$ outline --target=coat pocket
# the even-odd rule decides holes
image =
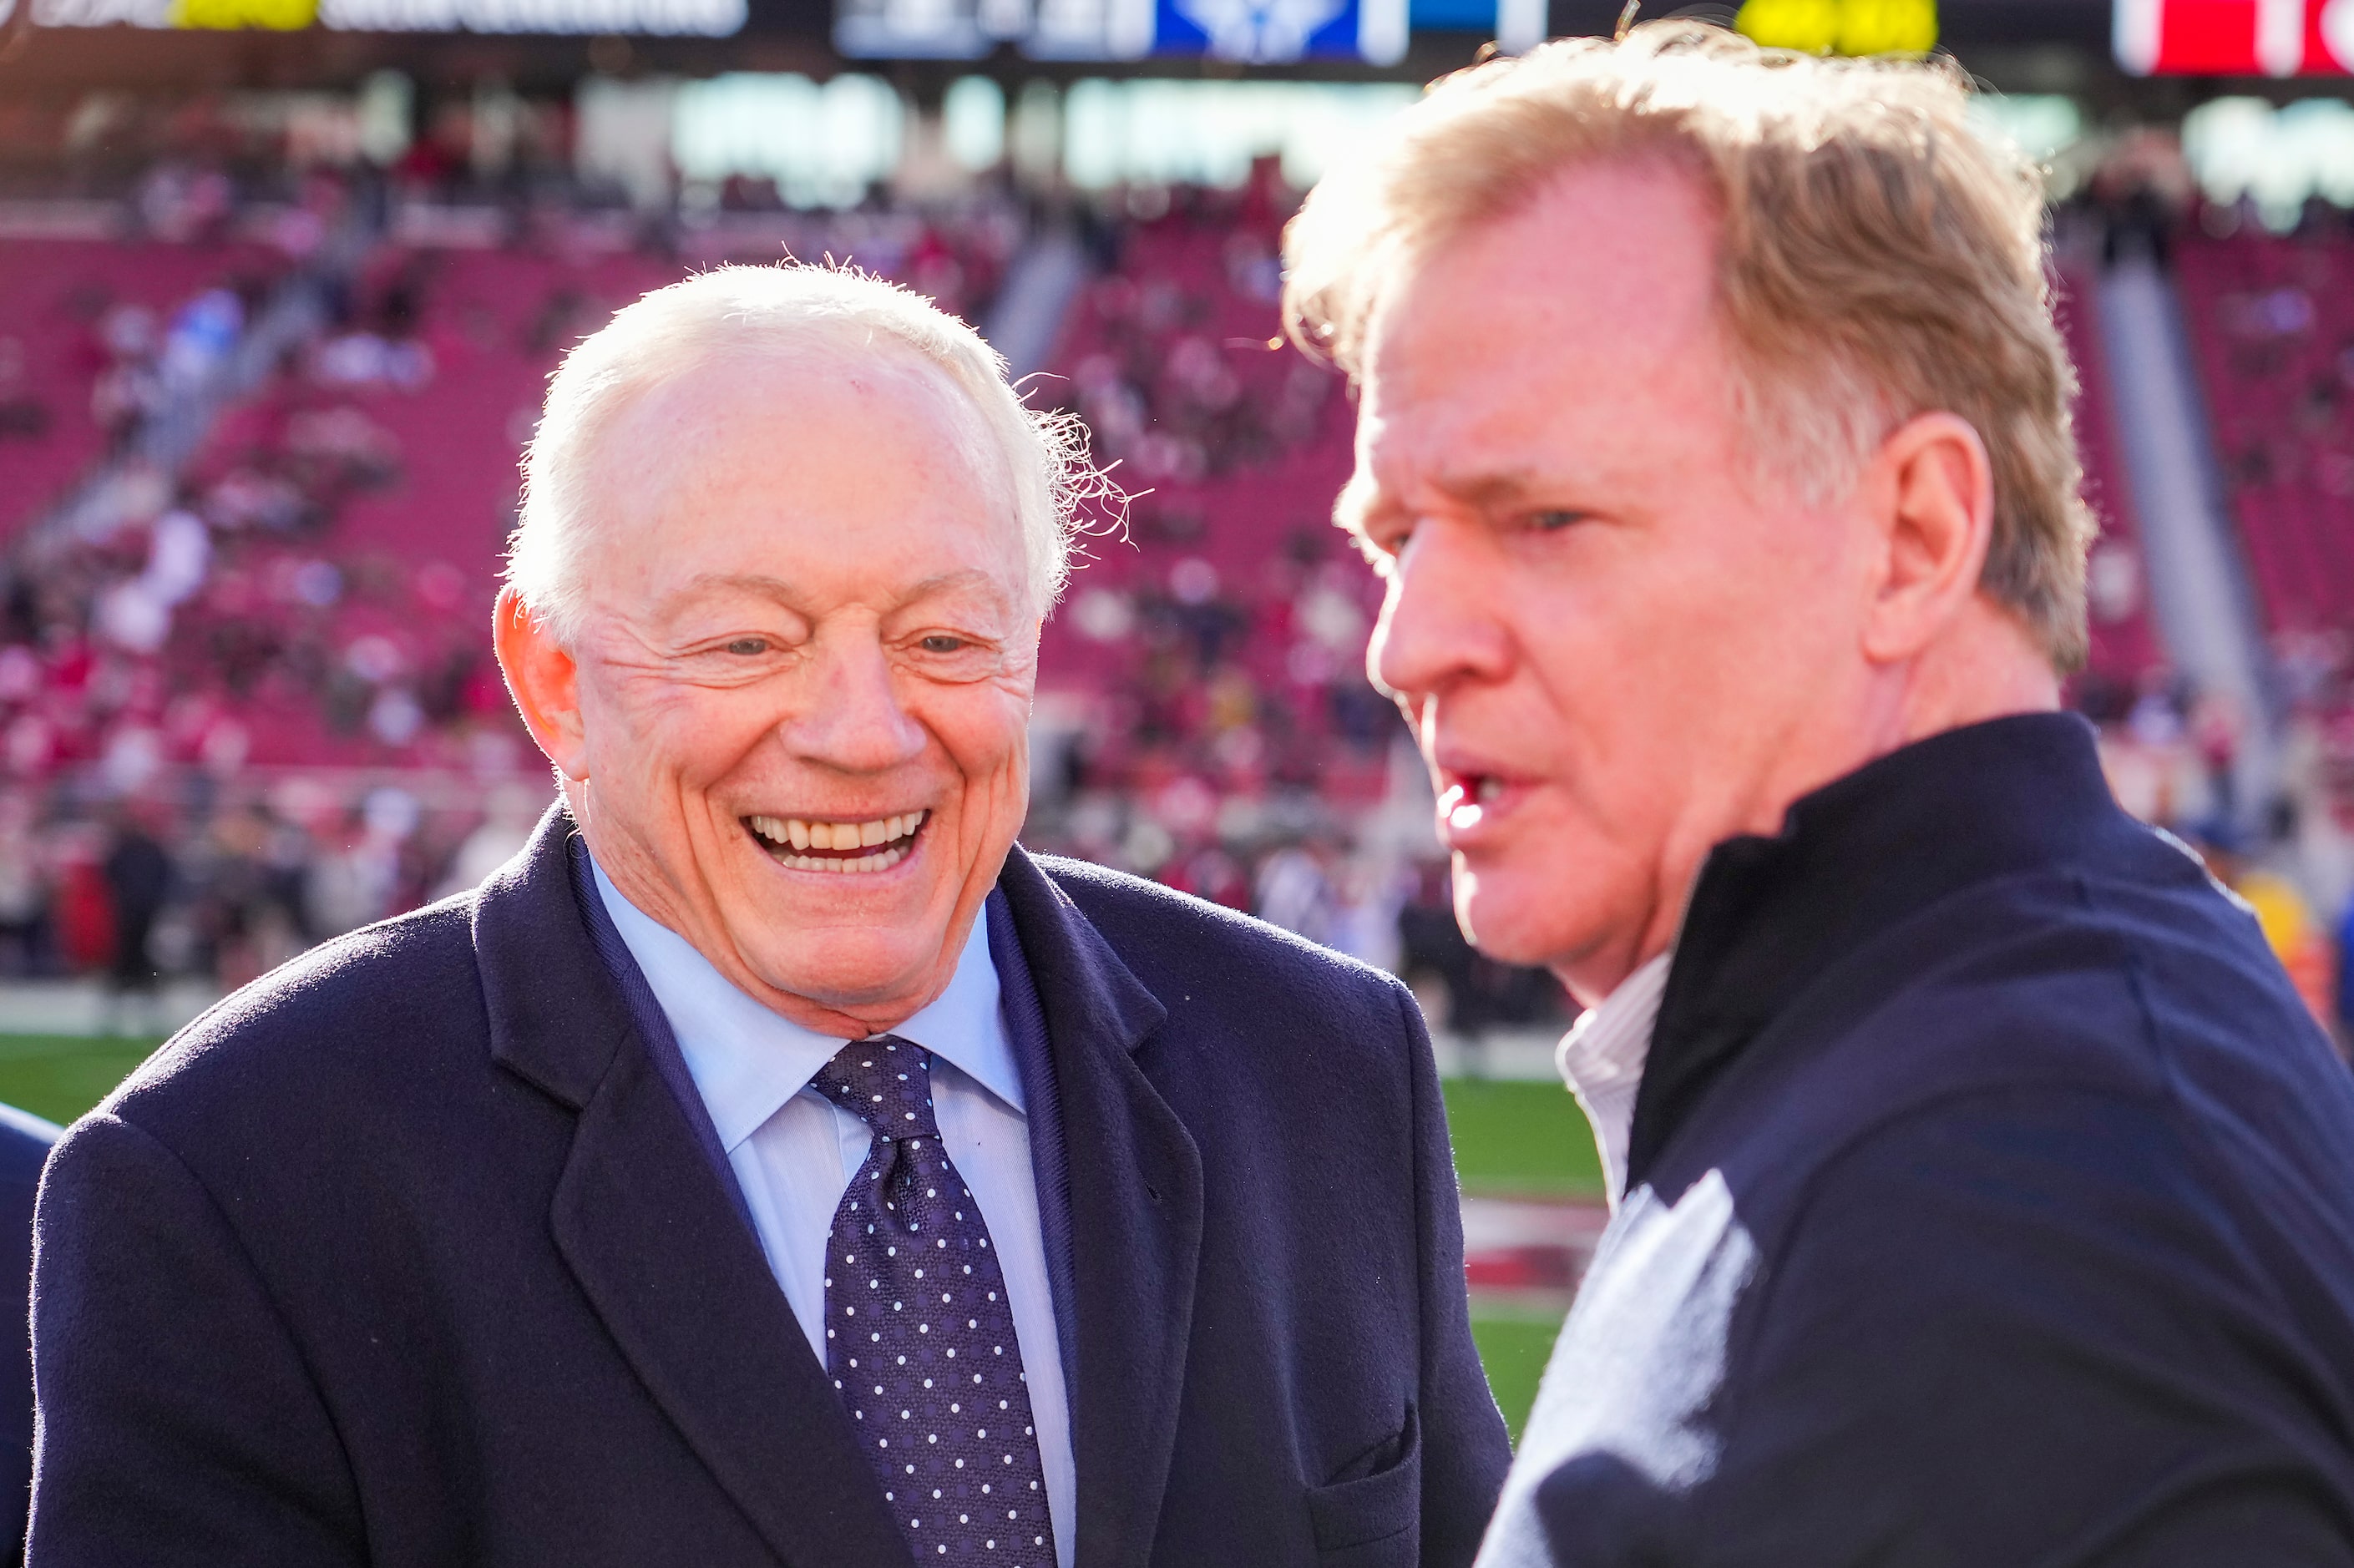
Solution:
[[[1420,1459],[1418,1421],[1410,1404],[1400,1433],[1373,1451],[1379,1468],[1309,1490],[1307,1502],[1320,1563],[1329,1568],[1413,1568],[1419,1559]]]

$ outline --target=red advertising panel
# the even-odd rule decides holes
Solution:
[[[2264,75],[2280,77],[2354,72],[2354,0],[2115,0],[2115,50],[2121,67],[2137,74]]]

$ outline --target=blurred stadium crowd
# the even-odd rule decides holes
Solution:
[[[1150,184],[1048,195],[990,175],[827,211],[787,207],[773,182],[734,176],[655,207],[567,173],[557,126],[513,124],[495,180],[469,152],[482,127],[441,122],[382,170],[299,155],[300,121],[257,136],[195,104],[113,134],[103,167],[59,156],[11,168],[0,194],[0,977],[101,973],[133,991],[172,973],[233,986],[314,941],[472,884],[517,846],[549,796],[543,767],[507,707],[483,634],[542,380],[568,344],[642,291],[715,261],[834,256],[900,280],[985,325],[1028,317],[1036,400],[1078,409],[1131,503],[1094,517],[1087,560],[1047,631],[1035,727],[1038,788],[1026,842],[1144,872],[1408,975],[1436,1016],[1463,1032],[1558,1021],[1568,1004],[1549,978],[1478,959],[1454,929],[1424,780],[1395,714],[1363,673],[1377,586],[1326,518],[1348,464],[1352,412],[1342,382],[1279,342],[1278,242],[1296,195],[1271,159],[1233,190]],[[2094,651],[2074,700],[2102,728],[2115,785],[2130,808],[2195,840],[2253,905],[2317,1014],[2354,1029],[2354,230],[2320,202],[2285,226],[2198,194],[2164,151],[2138,142],[2088,174],[2055,217],[2056,275],[2079,367],[2089,496],[2105,528],[2092,567]],[[2158,625],[2133,480],[2134,434],[2094,302],[2110,268],[2160,267],[2178,291],[2238,572],[2264,640],[2253,689],[2206,690],[2183,674]],[[10,146],[67,145],[67,128],[9,125]]]

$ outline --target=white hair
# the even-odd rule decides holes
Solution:
[[[1088,461],[1086,429],[1075,415],[1032,410],[1006,380],[1006,362],[971,327],[904,288],[854,269],[787,264],[724,266],[654,291],[626,307],[570,351],[551,379],[541,419],[523,458],[523,503],[509,545],[504,577],[531,613],[568,646],[581,629],[583,567],[595,530],[594,455],[604,433],[631,400],[715,357],[815,351],[848,356],[873,353],[880,344],[911,351],[965,396],[1010,473],[1015,518],[1023,539],[1029,609],[1043,617],[1067,580],[1077,503],[1116,493]]]

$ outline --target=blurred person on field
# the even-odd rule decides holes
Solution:
[[[493,788],[483,820],[461,842],[434,895],[444,898],[470,891],[526,846],[545,804],[545,790],[511,781]]]
[[[48,832],[44,851],[51,885],[49,923],[58,960],[67,972],[80,975],[103,970],[112,963],[116,952],[112,906],[102,865],[109,842],[104,825],[78,820],[58,823]]]
[[[36,830],[36,813],[31,800],[20,791],[0,792],[0,975],[23,976],[36,972],[40,966],[49,892],[42,844]]]
[[[133,1033],[153,1026],[159,1005],[157,991],[161,977],[152,950],[155,927],[174,888],[175,870],[171,855],[160,840],[154,808],[139,801],[118,808],[100,868],[112,916],[112,954],[108,974],[108,1013],[116,1033]]]
[[[1041,625],[1068,567],[1072,507],[1094,478],[1070,426],[1026,409],[972,330],[889,283],[828,269],[731,267],[650,293],[571,352],[551,383],[493,630],[503,673],[562,790],[519,853],[463,895],[332,942],[226,1001],[172,1043],[61,1141],[42,1190],[37,1346],[41,1422],[31,1553],[41,1568],[217,1563],[748,1568],[1316,1568],[1339,1562],[1466,1568],[1510,1457],[1469,1332],[1457,1189],[1430,1043],[1403,986],[1229,911],[1102,869],[1030,856],[1013,842],[1029,807],[1028,728]],[[384,847],[408,839],[415,806],[378,791],[365,830]]]
[[[2316,917],[2307,900],[2291,880],[2250,857],[2246,833],[2225,817],[2203,821],[2190,830],[2190,837],[2215,879],[2242,900],[2254,916],[2266,943],[2317,1019],[2327,1026],[2336,1012],[2336,956],[2330,935]]]
[[[1404,971],[1404,953],[1400,920],[1411,885],[1409,875],[1389,859],[1373,852],[1358,852],[1342,858],[1332,877],[1332,935],[1331,946],[1372,967],[1395,973]]]
[[[203,873],[196,894],[198,929],[217,980],[231,990],[258,977],[268,966],[259,959],[260,913],[267,899],[266,872],[261,861],[269,829],[258,808],[241,803],[217,810],[208,824],[201,855]]]
[[[370,790],[339,838],[320,843],[312,854],[302,895],[310,925],[323,937],[341,934],[386,917],[407,905],[405,850],[419,823],[420,812],[412,796],[393,787]]]
[[[1318,944],[1332,946],[1336,933],[1336,913],[1333,890],[1322,857],[1315,847],[1299,842],[1280,846],[1263,859],[1256,875],[1254,895],[1257,917]]]
[[[2058,710],[2061,678],[2084,657],[2087,515],[2069,416],[2075,381],[2052,323],[2036,173],[1971,126],[1967,83],[1949,66],[1781,55],[1695,21],[1548,45],[1443,81],[1316,189],[1286,236],[1292,328],[1358,381],[1357,465],[1338,513],[1387,578],[1370,666],[1412,722],[1433,775],[1465,932],[1496,959],[1547,965],[1587,1007],[1559,1058],[1596,1129],[1617,1211],[1556,1347],[1480,1560],[1488,1565],[2354,1563],[2354,1087],[2250,916],[2177,843],[2126,816],[2104,784],[2090,726]]]

